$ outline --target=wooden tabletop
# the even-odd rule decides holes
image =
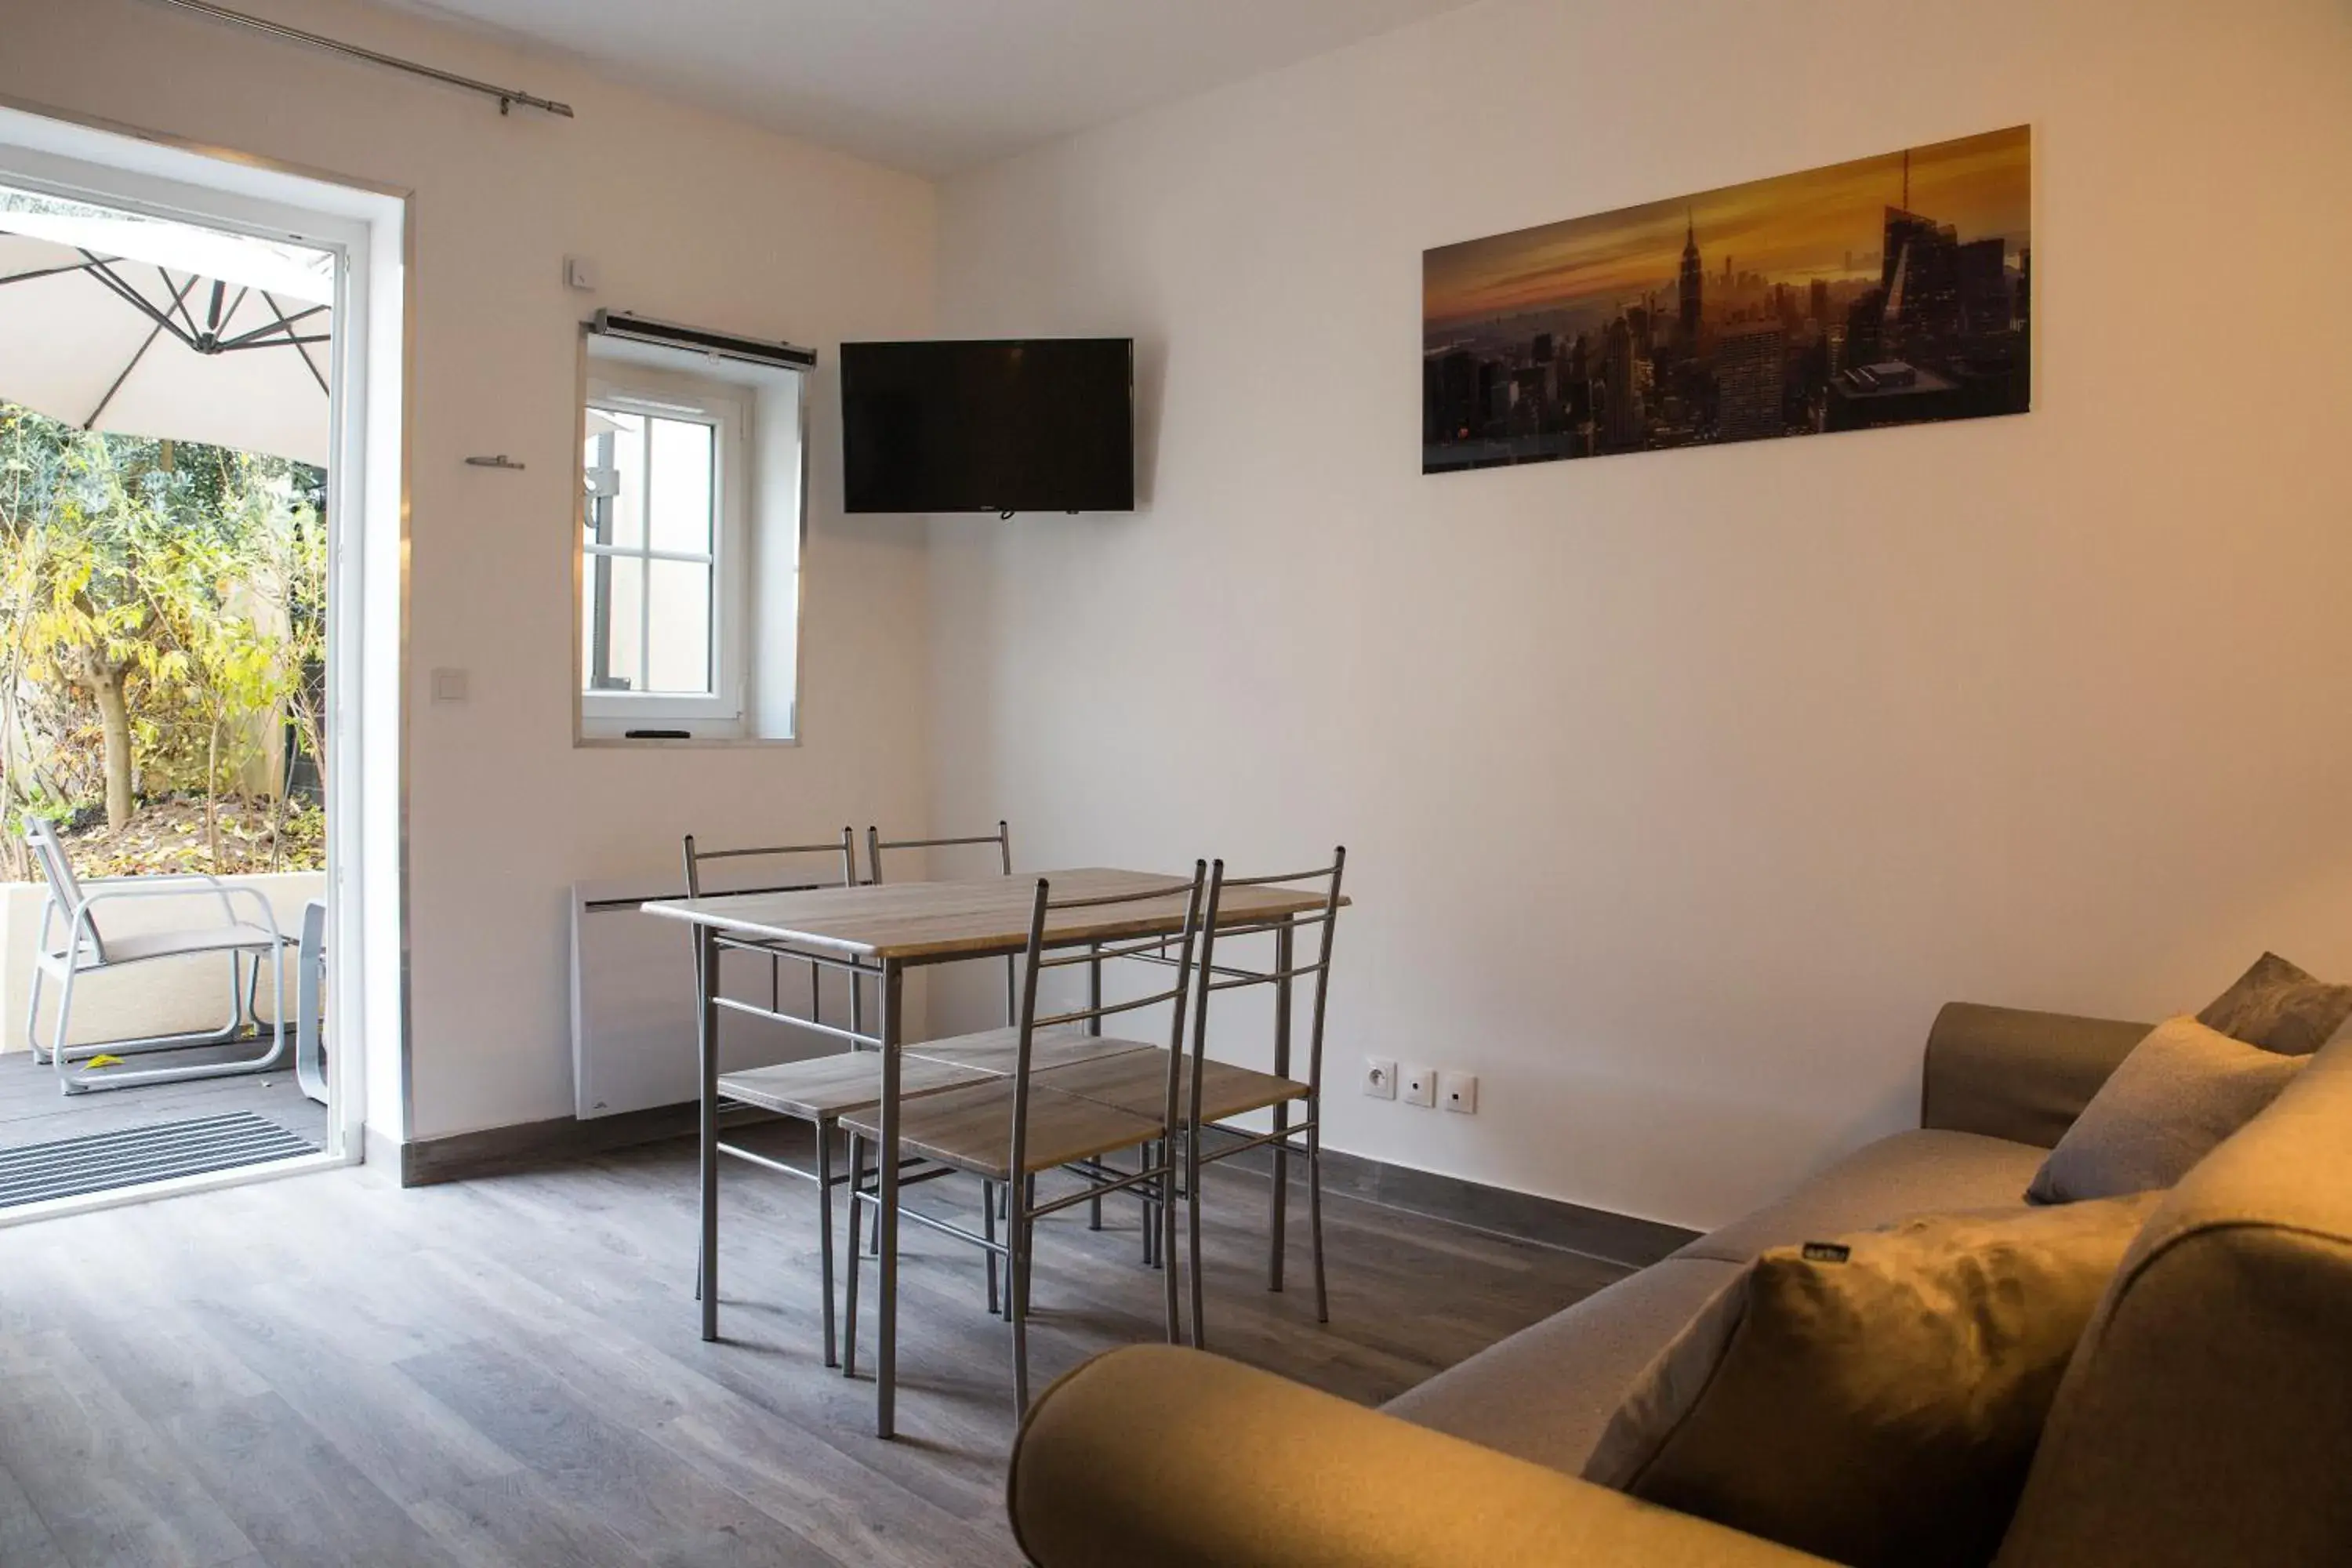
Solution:
[[[721,929],[730,935],[792,943],[862,959],[915,961],[1019,952],[1026,944],[1037,880],[1048,880],[1051,900],[1091,899],[1165,890],[1167,897],[1147,902],[1055,910],[1048,914],[1046,936],[1049,946],[1177,931],[1182,925],[1189,878],[1089,867],[960,881],[906,883],[657,900],[644,904],[645,912]],[[1325,900],[1321,893],[1275,887],[1226,889],[1221,900],[1220,928],[1319,910]]]

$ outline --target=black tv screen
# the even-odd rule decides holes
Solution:
[[[1133,343],[1125,338],[844,343],[840,352],[846,510],[851,513],[985,511],[1128,511],[1134,507]]]

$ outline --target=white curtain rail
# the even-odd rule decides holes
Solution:
[[[162,3],[288,40],[301,43],[379,66],[413,74],[498,100],[501,115],[519,105],[564,118],[576,118],[572,108],[565,103],[545,99],[514,89],[501,87],[319,35],[200,0],[158,0]]]

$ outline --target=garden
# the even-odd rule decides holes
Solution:
[[[55,822],[79,874],[96,877],[194,871],[224,875],[322,869],[324,864],[326,558],[323,469],[297,461],[194,443],[85,431],[0,400],[0,882],[34,878],[23,836],[28,816]]]

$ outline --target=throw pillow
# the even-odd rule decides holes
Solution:
[[[2108,1281],[2159,1194],[2061,1208],[1921,1216],[1879,1231],[1765,1251],[1654,1361],[1611,1423],[1584,1469],[1586,1479],[1858,1568],[1978,1568],[1990,1560],[2007,1526],[2062,1373]]]
[[[2196,1016],[2199,1022],[2232,1038],[2286,1055],[2309,1055],[2320,1048],[2352,1018],[2352,985],[2321,982],[2287,960],[2267,951],[2238,981]]]
[[[2261,1112],[2304,1067],[2308,1058],[2287,1056],[2236,1040],[2192,1019],[2179,1016],[2161,1024],[2124,1058],[2048,1156],[2025,1194],[2030,1203],[2061,1204],[2174,1185],[2209,1152]]]

